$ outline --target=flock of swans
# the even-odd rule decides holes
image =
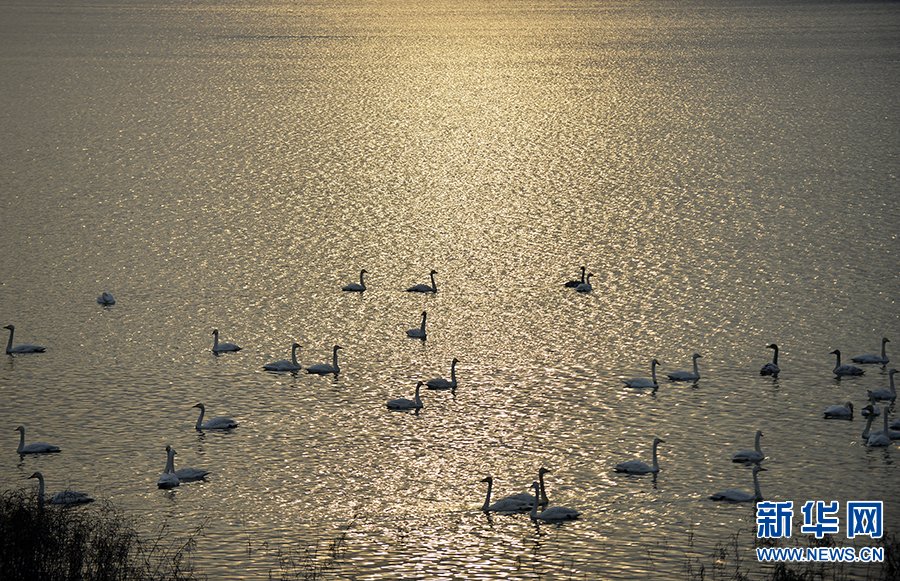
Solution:
[[[519,493],[491,502],[494,481],[491,475],[481,480],[489,486],[481,510],[488,512],[528,512],[533,520],[559,521],[577,518],[582,514],[578,510],[562,507],[551,507],[539,512],[539,508],[549,505],[544,479],[549,470],[542,467],[531,487],[535,494]],[[876,401],[894,401],[897,395],[894,383],[895,368],[889,371],[890,388],[867,391],[869,402],[861,412],[869,419],[862,434],[868,446],[887,446],[900,437],[900,419],[888,422],[889,409],[879,410]],[[766,470],[759,465],[766,458],[759,443],[763,433],[757,430],[754,449],[742,450],[732,455],[732,461],[755,464],[752,470],[754,494],[731,489],[711,494],[709,499],[736,502],[758,501],[762,499],[757,473]],[[456,366],[460,360],[453,358],[450,369],[451,379],[438,378],[418,382],[412,399],[403,398],[391,399],[384,405],[391,410],[417,410],[423,407],[420,391],[423,385],[428,389],[455,389],[457,385]],[[159,488],[172,488],[186,482],[204,479],[210,471],[192,468],[174,469],[176,450],[166,445],[166,465],[157,482]],[[657,474],[660,470],[658,449],[663,440],[657,437],[653,439],[651,464],[637,460],[621,462],[613,467],[614,472],[632,474]],[[217,417],[204,422],[206,408],[201,402],[193,406],[201,411],[194,427],[198,430],[229,430],[239,425],[231,418]],[[263,370],[278,372],[296,372],[303,369],[296,356],[301,345],[291,344],[291,359],[276,361],[262,365]],[[25,444],[25,426],[19,426],[15,429],[20,432],[19,455],[59,453],[61,447],[43,443]],[[650,361],[650,378],[633,378],[623,380],[627,387],[657,389],[659,385],[656,370],[662,364],[655,358]],[[670,381],[697,381],[701,378],[698,362],[702,355],[693,353],[691,370],[666,373]],[[66,490],[49,498],[49,504],[77,504],[94,500],[84,493]],[[313,374],[339,374],[338,353],[342,346],[334,345],[332,364],[325,363],[306,366],[306,372]],[[14,325],[6,325],[9,332],[7,354],[36,353],[45,351],[45,347],[28,344],[14,346]],[[835,350],[830,353],[836,356],[836,364],[832,370],[836,377],[864,375],[863,368],[841,363],[841,351]],[[887,338],[882,338],[881,354],[867,354],[851,358],[854,363],[884,365],[889,362],[886,351]],[[854,411],[853,402],[831,406],[822,412],[825,418],[852,419]],[[765,346],[773,351],[773,360],[760,368],[760,375],[777,376],[781,370],[778,363],[779,347],[775,343]],[[581,292],[591,292],[590,274],[582,266],[580,279],[566,282],[565,287]],[[219,330],[214,329],[212,351],[216,354],[241,351],[240,345],[219,341]],[[407,288],[407,292],[436,293],[435,269],[429,273],[431,285],[420,284]],[[425,339],[427,312],[423,311],[421,325],[406,332],[409,338]],[[359,274],[359,283],[352,283],[342,287],[345,292],[365,292],[364,268]],[[30,476],[39,480],[39,500],[44,503],[44,477],[39,471]],[[116,304],[110,293],[103,293],[96,301],[105,306]],[[873,418],[883,415],[884,429],[871,433]]]

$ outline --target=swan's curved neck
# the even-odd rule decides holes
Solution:
[[[760,443],[760,438],[762,434],[759,430],[756,435],[755,442],[755,449],[758,453],[762,454]]]
[[[437,291],[437,289],[434,277],[434,273],[430,273],[430,277],[432,289],[433,293]]]
[[[539,475],[540,501],[540,504],[545,505],[549,503],[546,493],[544,479],[544,472],[540,470]]]
[[[585,281],[585,277],[586,267],[582,266],[581,269],[581,283],[584,283]]]
[[[422,406],[422,402],[420,398],[420,394],[421,382],[419,382],[416,387],[415,391],[414,400],[417,406]]]
[[[456,372],[455,370],[457,362],[454,360],[451,365],[451,383],[455,385],[457,382],[456,376]]]
[[[219,334],[217,330],[213,332],[214,338],[214,348],[218,346],[219,342]]]
[[[21,452],[25,445],[25,434],[24,430],[20,430],[20,442],[18,447],[17,452]]]
[[[886,344],[887,340],[883,338],[882,343],[881,357],[883,361],[884,360],[887,359],[886,352]]]
[[[889,388],[892,393],[896,397],[897,393],[896,393],[894,377],[895,372],[893,369],[889,374]]]
[[[487,511],[490,505],[490,502],[492,490],[492,480],[487,481],[488,485],[486,498],[481,510],[483,511]]]
[[[336,372],[338,369],[338,350],[336,347],[333,351],[333,366]]]
[[[420,328],[423,333],[425,332],[425,328],[426,322],[427,312],[423,312],[421,325]]]
[[[198,406],[200,410],[200,414],[196,423],[196,429],[201,429],[202,423],[205,413],[205,407]]]
[[[699,376],[699,372],[697,360],[699,358],[695,357],[693,359],[693,372],[695,376]]]
[[[841,355],[838,351],[836,354],[835,352],[836,358],[836,362],[835,369],[839,368],[841,365]]]
[[[175,451],[170,449],[168,452],[167,459],[166,467],[164,473],[168,473],[175,474],[174,463],[174,459]]]
[[[657,385],[656,370],[656,366],[657,364],[655,360],[651,362],[651,378],[653,383]]]
[[[875,415],[871,414],[867,418],[867,422],[864,430],[861,436],[862,438],[867,439],[869,435],[872,423]]]
[[[655,440],[653,448],[653,471],[659,471],[658,456],[658,446],[659,442]]]
[[[7,348],[7,352],[10,352],[13,346],[13,343],[14,329],[9,328],[9,338]]]
[[[888,414],[888,410],[886,406],[883,412],[884,428],[883,435],[884,433],[885,437],[889,437],[890,429],[889,431]]]
[[[758,471],[755,471],[753,475],[754,483],[755,495],[757,500],[761,500],[762,496],[760,486],[758,479]]]
[[[292,362],[294,366],[298,366],[299,364],[297,358],[297,350],[299,346],[295,344],[292,348]]]
[[[365,287],[364,280],[364,275],[365,271],[364,270],[360,272],[360,285],[361,287]]]
[[[773,364],[777,366],[778,362],[778,356],[779,352],[778,347],[774,347],[773,350],[774,350],[773,359]]]
[[[45,483],[42,474],[37,473],[37,477],[39,482],[39,486],[38,499],[41,504],[44,502],[45,488]]]
[[[538,515],[538,507],[540,503],[540,494],[538,488],[533,486],[535,488],[534,503],[532,508],[530,512],[530,519],[536,519]]]

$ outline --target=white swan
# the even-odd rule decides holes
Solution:
[[[506,497],[499,500],[492,504],[490,502],[493,483],[493,477],[489,476],[480,481],[488,483],[487,493],[484,503],[481,508],[482,511],[489,512],[516,512],[529,510],[534,503],[534,495],[526,495],[531,500],[527,500],[517,497]]]
[[[44,453],[56,453],[62,450],[57,446],[44,443],[32,443],[26,446],[25,443],[25,427],[20,425],[14,430],[20,432],[20,442],[17,449],[17,453],[21,454]]]
[[[166,446],[167,458],[166,466],[163,473],[160,476],[157,483],[159,488],[172,488],[180,485],[180,481],[178,477],[174,472],[174,450],[172,450],[170,446]]]
[[[565,282],[564,286],[568,288],[575,288],[582,284],[586,282],[585,277],[586,266],[580,266],[581,274],[580,280],[572,280]]]
[[[555,521],[576,519],[581,513],[574,509],[558,506],[550,507],[538,514],[538,508],[540,504],[539,499],[539,493],[540,485],[536,480],[531,486],[535,491],[535,496],[532,508],[530,512],[530,517],[532,520]]]
[[[757,463],[763,460],[765,456],[760,447],[760,439],[763,435],[762,430],[757,430],[755,440],[755,450],[742,450],[733,455],[732,460],[734,462],[755,462]]]
[[[875,400],[895,400],[897,396],[894,380],[894,375],[897,370],[892,368],[889,372],[889,389],[881,388],[870,391]]]
[[[174,474],[178,478],[180,482],[184,482],[198,480],[202,479],[211,472],[205,470],[192,468],[185,468],[177,470],[174,469],[174,456],[176,455],[176,451],[171,446],[167,446],[167,450],[169,457],[167,468],[169,472]]]
[[[539,506],[546,506],[549,502],[546,492],[544,480],[544,474],[552,472],[550,470],[543,467],[539,469],[538,479],[539,485]],[[534,495],[527,493],[518,493],[505,498],[512,500],[519,501],[523,501],[527,503],[526,509],[532,505],[535,499]]]
[[[346,285],[342,287],[342,291],[357,292],[362,292],[366,290],[363,275],[368,272],[363,268],[360,272],[360,283],[351,283]]]
[[[875,416],[871,414],[867,416],[867,421],[866,426],[861,435],[863,439],[867,440],[872,436],[881,435],[885,434],[885,430],[879,430],[870,434],[870,430],[875,417]],[[900,439],[900,430],[891,429],[895,426],[892,424],[887,427],[887,436],[892,440]]]
[[[233,351],[237,351],[241,350],[241,347],[235,344],[226,342],[220,343],[219,340],[219,332],[216,328],[212,333],[214,336],[214,343],[212,351],[216,353]]]
[[[328,374],[332,374],[337,375],[340,371],[338,364],[338,358],[337,351],[343,348],[335,344],[333,351],[333,362],[331,365],[327,364],[318,364],[306,367],[306,371],[310,373],[323,375]]]
[[[6,349],[6,353],[10,354],[19,353],[23,353],[44,352],[46,347],[28,344],[24,344],[13,347],[13,340],[15,327],[11,324],[4,327],[10,331],[8,343]]]
[[[437,289],[434,276],[438,272],[432,269],[430,272],[431,286],[424,284],[418,284],[407,289],[407,292],[437,293]]]
[[[774,350],[773,361],[762,366],[760,370],[760,375],[776,375],[780,372],[780,368],[778,365],[778,361],[779,347],[773,343],[766,347]]]
[[[852,419],[853,415],[853,403],[848,401],[843,405],[832,405],[823,412],[825,418],[844,419]]]
[[[708,498],[718,501],[722,500],[732,502],[762,501],[762,496],[758,479],[758,472],[767,470],[756,464],[752,470],[754,485],[754,490],[756,492],[752,495],[740,490],[730,489],[715,493]]]
[[[700,376],[698,366],[697,359],[703,357],[699,354],[695,352],[692,356],[693,364],[693,371],[677,371],[666,375],[670,380],[677,381],[694,381],[699,380]]]
[[[656,366],[660,364],[656,358],[651,361],[651,379],[643,378],[635,378],[623,380],[627,387],[636,388],[649,388],[658,387],[658,384],[656,376]]]
[[[886,354],[886,343],[891,341],[887,338],[882,338],[881,349],[881,355],[869,354],[862,355],[851,358],[852,362],[863,364],[886,364],[890,362]]]
[[[422,312],[422,318],[421,327],[412,329],[406,331],[408,337],[413,338],[426,339],[427,335],[425,328],[426,322],[427,312]]]
[[[456,366],[459,361],[456,357],[451,362],[450,374],[452,379],[448,380],[440,377],[428,380],[425,385],[429,389],[454,389],[457,387]]]
[[[54,495],[47,501],[51,504],[79,504],[93,502],[94,499],[85,493],[67,489]],[[35,472],[27,478],[37,478],[39,481],[39,488],[38,499],[41,504],[45,501],[45,485],[44,478],[41,472]]]
[[[587,274],[585,282],[581,283],[577,286],[575,288],[576,291],[586,293],[592,291],[592,284],[590,283],[590,279],[593,273]]]
[[[303,368],[300,365],[297,360],[297,351],[301,346],[297,343],[293,343],[291,347],[291,360],[280,360],[263,365],[263,369],[271,371],[297,371]]]
[[[644,462],[637,460],[633,460],[616,464],[614,468],[615,472],[622,472],[636,474],[658,473],[660,469],[658,462],[658,444],[666,442],[657,437],[653,441],[653,455],[652,466],[648,465]]]
[[[889,410],[886,408],[884,411],[884,429],[879,433],[871,435],[868,439],[866,445],[869,447],[882,447],[890,445],[892,440],[890,436],[890,431],[888,421]]]
[[[195,429],[199,430],[210,429],[230,429],[238,426],[237,422],[229,418],[223,417],[218,417],[211,419],[204,423],[203,420],[205,413],[205,406],[201,402],[192,407],[200,408],[200,414],[195,425]]]
[[[97,303],[104,305],[114,305],[116,302],[112,294],[108,292],[103,292],[97,299]]]
[[[415,390],[414,400],[411,400],[402,398],[390,400],[386,404],[386,408],[394,410],[398,410],[419,409],[424,407],[420,395],[420,389],[424,382],[419,381]]]
[[[836,355],[836,364],[833,370],[833,373],[838,376],[855,376],[864,374],[864,370],[858,367],[851,365],[841,365],[841,354],[839,350],[835,350],[830,353]]]

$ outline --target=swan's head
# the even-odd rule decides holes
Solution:
[[[760,430],[758,430],[756,435],[759,437],[763,436],[763,432]]]
[[[890,342],[890,340],[889,339],[885,337],[886,338],[882,338],[882,343]]]
[[[5,329],[9,329],[10,331],[14,331],[14,325],[11,325],[11,324],[4,327]]]
[[[755,465],[753,469],[753,473],[754,475],[761,471],[766,471],[767,469],[762,467],[758,465]]]
[[[487,477],[481,480],[481,482],[492,483],[492,478],[491,476],[487,476]]]
[[[429,275],[437,274],[437,271],[432,269],[429,274],[431,274]]]
[[[868,419],[871,421],[874,416],[874,407],[870,404],[863,407],[861,411],[865,414],[863,415],[868,415]]]
[[[293,343],[292,345],[292,349],[295,349],[300,348],[300,345],[297,343]]]
[[[218,334],[218,329],[214,329],[211,334],[216,335]]]
[[[889,376],[893,376],[897,371],[897,369],[891,369],[889,372]]]
[[[14,431],[19,431],[23,433],[24,433],[25,429],[23,425],[22,427],[21,425],[14,429]]]
[[[694,353],[692,356],[693,359],[702,358],[702,357],[703,356],[698,353]]]
[[[541,475],[552,472],[551,471],[551,470],[541,467],[539,470],[539,475]]]
[[[777,344],[773,344],[775,343],[768,345],[767,344],[767,348],[774,349],[774,350],[778,350],[778,348]]]
[[[459,360],[456,358],[454,358],[451,363],[451,365],[458,363],[459,363]]]
[[[33,474],[28,477],[28,479],[29,479],[35,478],[43,480],[43,476],[41,472],[34,472]]]
[[[366,273],[367,273],[369,272],[365,269],[362,269],[361,272],[361,274]]]
[[[665,441],[657,437],[654,440],[654,445],[656,445],[660,443],[665,443]]]
[[[335,353],[337,350],[342,349],[342,347],[338,345],[335,345],[333,349]]]
[[[853,405],[852,402],[849,402],[849,401],[845,403],[844,407],[847,407],[852,413],[853,409]]]
[[[540,487],[539,482],[535,481],[534,481],[530,487],[531,488],[533,488],[536,492],[539,491]]]
[[[661,365],[661,364],[657,359],[653,359],[651,362],[651,365]]]
[[[204,404],[200,403],[198,403],[191,407],[197,408],[201,408],[200,409],[205,411],[205,407]]]
[[[839,350],[835,350],[831,352],[829,353],[835,355],[840,356],[841,352]]]

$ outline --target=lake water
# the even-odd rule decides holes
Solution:
[[[888,355],[900,363],[900,183],[900,4],[817,2],[409,2],[134,1],[116,3],[0,2],[0,323],[16,325],[15,342],[47,346],[43,354],[6,356],[0,364],[0,423],[6,431],[0,474],[3,489],[35,487],[30,473],[42,470],[50,493],[69,485],[120,506],[150,529],[163,522],[185,537],[203,523],[194,563],[209,578],[260,580],[279,573],[277,553],[324,547],[346,534],[336,579],[683,579],[686,565],[711,567],[715,545],[739,532],[743,570],[757,575],[754,503],[724,505],[707,499],[715,490],[753,487],[750,469],[729,459],[763,430],[762,493],[768,501],[794,501],[793,539],[805,543],[799,507],[808,500],[884,501],[884,529],[896,533],[900,524],[898,445],[868,449],[860,437],[865,422],[823,420],[823,409],[849,400],[862,409],[869,389],[887,387],[890,366],[868,366],[862,377],[835,379],[833,349],[850,356],[876,352],[888,336]],[[484,515],[485,476],[493,475],[495,498],[526,489],[544,466],[551,504],[578,508],[582,517],[560,525],[534,525],[526,515]],[[412,396],[417,380],[447,375],[452,358],[460,359],[456,391],[425,391],[419,413],[387,411],[387,399]],[[287,357],[296,340],[302,365],[331,361],[332,345],[342,345],[337,377],[265,372],[262,364]],[[661,382],[658,391],[626,389],[621,379],[649,375],[649,360],[660,359],[659,374],[690,368],[694,352],[702,354],[698,383]],[[169,444],[177,450],[176,467],[206,467],[209,479],[167,491],[156,488]],[[613,464],[636,457],[649,462],[653,437],[662,437],[658,476],[616,475]],[[197,403],[241,423],[229,433],[196,432]],[[21,457],[14,452],[21,423],[28,440],[59,444],[62,454]],[[593,276],[591,294],[563,288],[583,264]],[[759,376],[773,342],[781,346],[779,378]],[[211,352],[213,328],[244,350],[216,356]],[[439,291],[433,295],[404,292],[434,269]],[[878,566],[846,565],[852,578],[878,577]],[[846,539],[843,517],[837,545],[871,547],[871,538]],[[427,341],[405,337],[427,311]],[[365,294],[340,291],[367,269]],[[119,301],[107,309],[94,300],[105,290]]]

